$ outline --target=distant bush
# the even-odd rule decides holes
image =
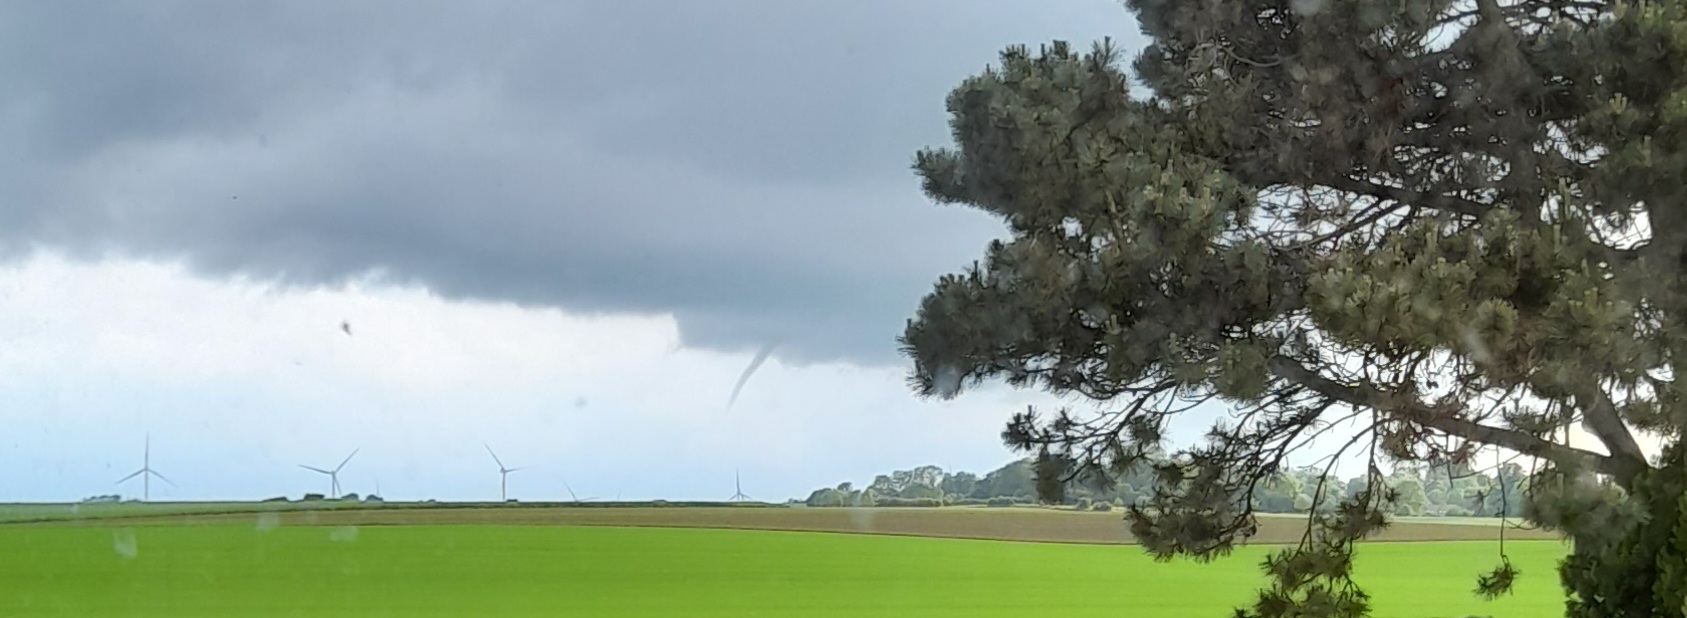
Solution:
[[[804,503],[808,506],[819,507],[830,507],[845,506],[849,498],[846,494],[830,487],[813,491]]]
[[[289,502],[289,499],[285,496],[277,496],[262,500],[262,502],[269,503],[273,503],[277,502],[284,503]]]
[[[320,501],[324,499],[324,495],[319,493],[305,493],[302,499],[304,501]]]
[[[1090,510],[1093,501],[1088,497],[1081,497],[1076,500],[1075,506],[1077,510]]]
[[[960,506],[983,506],[987,504],[987,500],[972,498],[963,498],[949,501],[949,505]]]
[[[1011,507],[1016,505],[1017,501],[1009,497],[998,497],[989,499],[986,503],[986,506],[991,507]]]
[[[1113,504],[1106,502],[1097,502],[1092,505],[1091,510],[1099,512],[1109,512],[1113,510]]]
[[[1444,515],[1450,517],[1467,517],[1472,516],[1473,512],[1468,508],[1458,505],[1451,505],[1446,508]]]
[[[360,500],[360,495],[354,492],[352,493],[348,493],[336,499],[342,501],[356,502]]]

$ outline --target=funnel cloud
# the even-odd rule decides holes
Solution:
[[[772,354],[778,343],[769,343],[762,347],[751,360],[736,382],[728,402],[728,410],[735,403],[742,390],[750,378]]]

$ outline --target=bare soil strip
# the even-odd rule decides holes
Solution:
[[[123,526],[258,523],[261,518],[269,525],[296,526],[463,525],[538,525],[705,528],[847,533],[1059,543],[1125,544],[1134,542],[1120,514],[1029,509],[952,508],[728,508],[706,507],[662,508],[474,507],[466,508],[394,509],[355,509],[129,517],[107,520],[91,519],[28,525],[58,525]],[[1501,532],[1498,526],[1398,522],[1373,539],[1382,542],[1496,540]],[[1289,517],[1260,518],[1260,531],[1250,542],[1257,544],[1298,543],[1306,527],[1304,519]],[[1506,529],[1506,539],[1559,539],[1556,534],[1532,530]]]

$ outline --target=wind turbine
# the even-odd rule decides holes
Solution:
[[[580,503],[587,502],[597,499],[594,497],[590,497],[582,499],[577,497],[577,496],[570,486],[564,481],[564,486],[575,503]]]
[[[300,463],[299,467],[329,476],[331,481],[331,488],[329,497],[336,500],[340,495],[340,485],[337,479],[337,475],[350,460],[360,451],[360,447],[353,451],[337,466],[331,470],[327,470],[301,464]]]
[[[143,454],[143,467],[131,474],[124,477],[114,484],[119,485],[138,476],[143,477],[143,502],[150,500],[150,478],[155,476],[173,487],[176,485],[158,472],[150,468],[150,433],[145,435],[145,444]]]
[[[501,480],[500,483],[501,501],[507,501],[507,475],[512,472],[520,470],[522,468],[508,468],[503,465],[501,461],[489,446],[483,444],[498,466]]]
[[[742,492],[741,482],[739,472],[735,468],[735,494],[728,500],[734,502],[740,502],[752,500],[750,497]]]

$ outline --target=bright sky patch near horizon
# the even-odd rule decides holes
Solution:
[[[388,499],[496,500],[497,468],[481,444],[490,444],[511,468],[511,497],[533,500],[566,500],[565,484],[586,499],[723,499],[731,494],[734,469],[742,469],[749,495],[781,500],[825,483],[870,481],[872,474],[927,463],[978,470],[999,465],[1010,457],[995,438],[1006,413],[1047,397],[995,387],[954,403],[922,402],[906,394],[902,368],[828,363],[797,367],[770,360],[730,412],[725,399],[749,355],[686,348],[671,316],[583,316],[501,303],[444,300],[419,288],[350,285],[331,289],[289,289],[192,277],[178,267],[132,262],[89,265],[43,256],[0,270],[0,293],[8,300],[0,333],[10,344],[0,356],[0,413],[12,439],[0,444],[6,500],[61,501],[114,492],[139,496],[138,480],[117,489],[110,483],[140,467],[144,434],[152,435],[152,466],[179,486],[152,482],[152,499],[249,499],[327,491],[327,478],[298,468],[298,463],[330,469],[355,448],[363,449],[340,475],[346,491],[369,494],[378,482]]]

